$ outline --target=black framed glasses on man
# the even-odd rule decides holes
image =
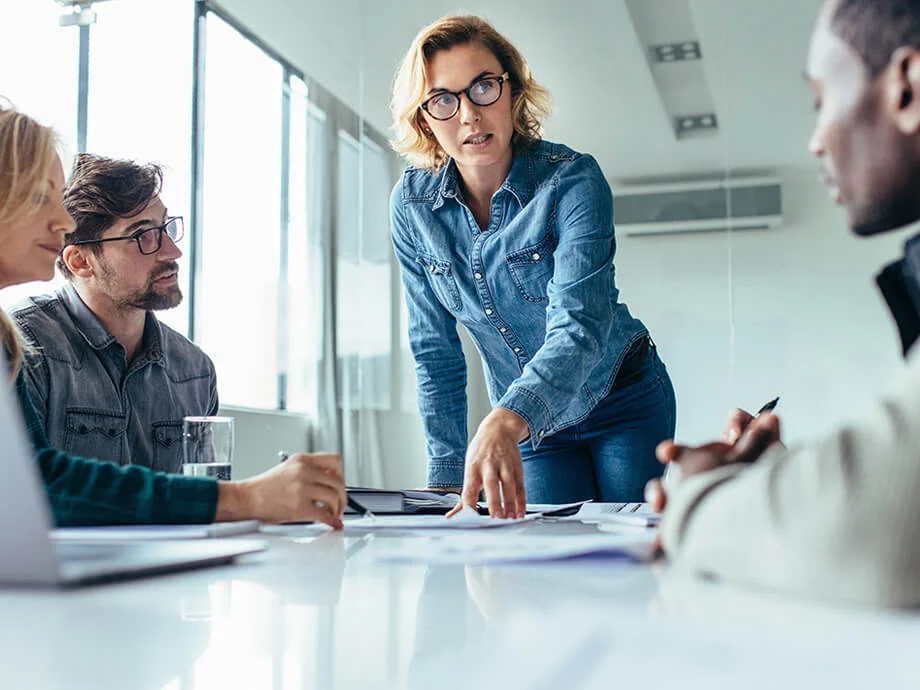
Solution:
[[[176,244],[184,235],[184,219],[180,216],[168,218],[164,224],[160,226],[142,228],[130,235],[102,239],[84,240],[68,243],[72,246],[89,245],[107,242],[131,240],[135,241],[141,254],[148,255],[157,253],[161,249],[164,232]]]
[[[437,120],[450,120],[460,109],[460,94],[466,94],[469,101],[478,106],[489,106],[497,102],[501,97],[504,83],[509,80],[509,74],[506,72],[499,76],[485,75],[478,77],[465,89],[455,92],[444,90],[439,91],[422,103],[421,107],[433,118]]]

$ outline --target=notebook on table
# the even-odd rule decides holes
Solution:
[[[252,540],[222,539],[145,542],[96,543],[80,542],[56,543],[49,537],[52,519],[45,489],[12,388],[4,384],[0,389],[0,444],[4,478],[0,485],[0,584],[33,587],[54,587],[78,585],[228,563],[241,555],[263,550],[263,542]],[[0,371],[8,371],[5,358],[0,352]]]

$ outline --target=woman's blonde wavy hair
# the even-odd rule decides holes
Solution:
[[[519,51],[489,23],[477,16],[446,16],[423,29],[416,37],[404,58],[395,77],[391,104],[394,137],[391,141],[392,148],[415,166],[437,172],[446,164],[448,157],[432,133],[423,126],[424,121],[421,106],[426,97],[427,72],[432,58],[437,52],[457,46],[478,42],[491,51],[509,76],[512,93],[512,117],[514,129],[512,143],[515,153],[542,138],[542,121],[550,112],[550,93],[534,80],[529,66]]]
[[[11,232],[15,225],[38,211],[41,205],[41,192],[58,158],[59,142],[54,131],[15,109],[8,101],[0,97],[0,238]],[[9,353],[11,379],[15,379],[21,365],[25,348],[22,340],[8,315],[0,308],[0,340]]]

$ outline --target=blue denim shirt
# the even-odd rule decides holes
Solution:
[[[409,167],[391,195],[392,237],[406,290],[410,348],[415,358],[420,409],[427,441],[429,486],[462,486],[467,435],[466,367],[455,322],[464,323],[483,358],[491,403],[515,412],[527,422],[535,449],[545,437],[583,420],[609,391],[628,348],[648,331],[618,299],[614,269],[615,241],[611,190],[594,158],[544,140],[515,156],[509,175],[492,199],[489,227],[482,232],[462,197],[457,169],[452,160],[438,173]]]
[[[124,349],[92,313],[69,282],[54,294],[28,298],[12,311],[15,322],[34,349],[25,359],[24,372],[28,392],[52,446],[77,456],[94,457],[121,465],[135,464],[166,472],[181,472],[183,456],[182,443],[183,417],[216,414],[218,409],[216,375],[212,361],[194,344],[147,313],[141,349],[129,364]]]

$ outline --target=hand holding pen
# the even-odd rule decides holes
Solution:
[[[758,411],[756,415],[752,415],[745,410],[739,408],[732,411],[729,416],[726,428],[722,437],[723,441],[730,444],[735,444],[748,427],[755,419],[768,412],[772,412],[776,407],[780,399],[778,396],[763,405]]]
[[[665,480],[653,479],[646,486],[645,499],[655,511],[661,512],[665,509],[668,494],[676,484],[690,477],[734,464],[750,464],[755,462],[773,445],[780,442],[780,428],[779,419],[770,413],[778,402],[778,397],[762,406],[756,416],[739,409],[730,414],[729,425],[721,442],[713,442],[696,447],[681,445],[671,440],[662,442],[656,449],[657,458],[669,467],[668,475]]]

